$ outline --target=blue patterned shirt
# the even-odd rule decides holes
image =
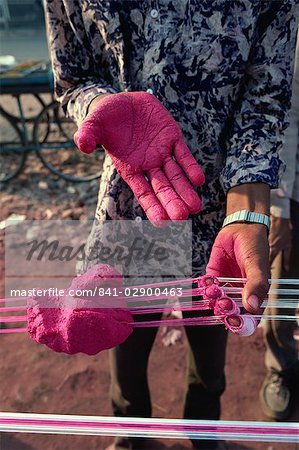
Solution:
[[[276,188],[283,164],[279,156],[290,103],[298,8],[297,0],[146,0],[140,1],[116,0],[112,1],[92,0],[46,0],[49,43],[55,78],[55,90],[57,98],[63,105],[68,115],[79,123],[85,118],[90,102],[99,94],[110,92],[151,90],[180,124],[186,141],[192,153],[202,166],[206,176],[206,183],[199,191],[203,204],[203,210],[196,218],[206,239],[213,241],[215,235],[215,223],[219,223],[227,190],[242,183],[261,182]],[[128,187],[115,171],[110,159],[106,158],[103,171],[97,213],[97,218],[133,218],[144,215]]]

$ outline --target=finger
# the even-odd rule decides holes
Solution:
[[[165,226],[165,221],[169,221],[169,217],[165,210],[158,200],[152,189],[150,185],[146,180],[142,174],[138,174],[127,177],[125,181],[129,185],[138,201],[144,210],[148,218],[153,224],[155,226],[160,227]]]
[[[100,138],[101,134],[98,125],[95,120],[91,120],[94,118],[84,121],[79,128],[75,134],[73,138],[76,145],[79,149],[81,151],[88,154],[93,152],[97,147],[100,143],[101,139]]]
[[[182,139],[175,144],[174,149],[174,155],[176,160],[179,165],[187,175],[191,182],[196,186],[200,186],[204,184],[205,180],[204,174],[201,168],[195,159],[192,155],[188,147]]]
[[[243,289],[242,296],[244,306],[247,311],[253,314],[262,314],[263,310],[261,309],[261,305],[266,298],[269,288],[269,273],[267,264],[259,264],[258,261],[255,265],[248,270],[246,270],[246,275],[247,281]]]
[[[166,211],[170,219],[174,221],[183,220],[187,220],[189,215],[189,211],[185,203],[180,198],[176,193],[167,178],[160,169],[153,169],[148,172],[148,177],[156,196]]]
[[[183,171],[173,159],[169,157],[164,164],[164,172],[166,176],[171,183],[175,191],[181,198],[187,206],[191,214],[195,214],[199,212],[201,208],[201,201],[199,197],[188,181]]]

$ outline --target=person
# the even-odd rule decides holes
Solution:
[[[250,313],[257,314],[269,288],[268,245],[267,227],[270,203],[270,189],[278,186],[279,175],[284,166],[279,156],[290,100],[294,53],[297,6],[295,0],[286,2],[241,0],[237,2],[201,0],[97,1],[84,2],[47,0],[46,5],[47,25],[57,100],[62,104],[67,115],[75,120],[79,127],[75,139],[80,150],[89,153],[101,143],[106,151],[95,221],[92,232],[94,241],[101,236],[101,221],[125,219],[143,223],[148,219],[156,226],[168,222],[190,218],[192,222],[192,264],[194,276],[205,272],[206,267],[211,274],[247,278],[242,294],[244,307]],[[225,388],[225,362],[226,332],[223,327],[186,327],[189,345],[188,383],[183,417],[190,419],[220,419],[220,398]],[[113,411],[116,416],[148,417],[152,414],[147,375],[148,358],[158,329],[136,329],[125,343],[111,351],[111,390]],[[146,439],[117,438],[114,444],[115,449],[141,449],[149,445]],[[194,440],[194,448],[219,448],[219,442]],[[242,220],[239,211],[248,210],[247,220]],[[231,223],[221,229],[226,214]],[[200,166],[205,176],[204,185]]]
[[[299,45],[297,41],[293,86],[292,105],[290,113],[290,125],[286,132],[284,145],[281,154],[286,163],[286,170],[281,179],[280,187],[271,192],[271,221],[270,244],[270,262],[272,266],[272,279],[286,278],[291,279],[299,277],[299,268],[298,264],[299,258]],[[296,321],[287,321],[268,319],[263,323],[264,338],[266,346],[265,364],[268,371],[260,392],[261,405],[264,412],[269,418],[280,421],[285,420],[290,416],[294,402],[299,376],[299,368],[296,344],[293,333],[296,326]],[[271,315],[294,315],[294,309],[281,308],[274,303],[283,298],[274,293],[271,299],[272,306],[268,308],[267,313]],[[284,288],[280,284],[274,286]],[[287,286],[292,287],[296,290],[296,286]]]

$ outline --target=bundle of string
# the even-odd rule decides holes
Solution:
[[[144,295],[140,298],[143,303],[143,307],[136,307],[136,296],[118,296],[118,301],[125,301],[129,310],[133,316],[176,311],[195,311],[214,310],[214,316],[203,316],[184,318],[134,321],[128,324],[134,328],[147,327],[158,327],[162,323],[167,326],[177,326],[224,325],[233,332],[245,336],[253,333],[257,324],[256,320],[263,318],[265,319],[291,321],[296,320],[296,308],[298,307],[299,279],[275,279],[269,280],[271,286],[267,297],[262,304],[262,308],[274,306],[280,309],[287,309],[289,314],[278,314],[274,315],[268,314],[258,315],[241,314],[242,302],[241,298],[242,292],[242,286],[247,280],[243,278],[227,278],[205,275],[198,278],[190,278],[182,280],[167,281],[137,286],[126,287],[129,289],[143,289],[146,293],[152,288],[173,288],[178,286],[182,288],[178,302],[171,306],[166,303],[169,295],[160,291],[157,295]],[[0,316],[0,323],[26,323],[27,315],[19,315],[15,313],[26,313],[27,305],[23,304],[15,306],[13,302],[28,301],[23,297],[18,298],[1,298],[0,302],[7,304],[0,307],[0,313],[13,313],[13,315]],[[27,332],[27,327],[6,328],[0,329],[0,334],[17,333]],[[191,303],[181,301],[189,297],[196,298]],[[199,296],[203,299],[198,300]],[[272,299],[275,294],[275,300]],[[144,306],[146,302],[148,307]]]

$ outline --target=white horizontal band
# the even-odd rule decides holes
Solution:
[[[132,418],[100,416],[83,416],[48,414],[0,412],[0,431],[7,432],[61,434],[84,435],[118,436],[159,438],[200,439],[214,439],[270,442],[299,442],[298,429],[298,423],[284,422],[229,421],[172,419],[144,418]],[[284,433],[280,432],[283,428]]]

